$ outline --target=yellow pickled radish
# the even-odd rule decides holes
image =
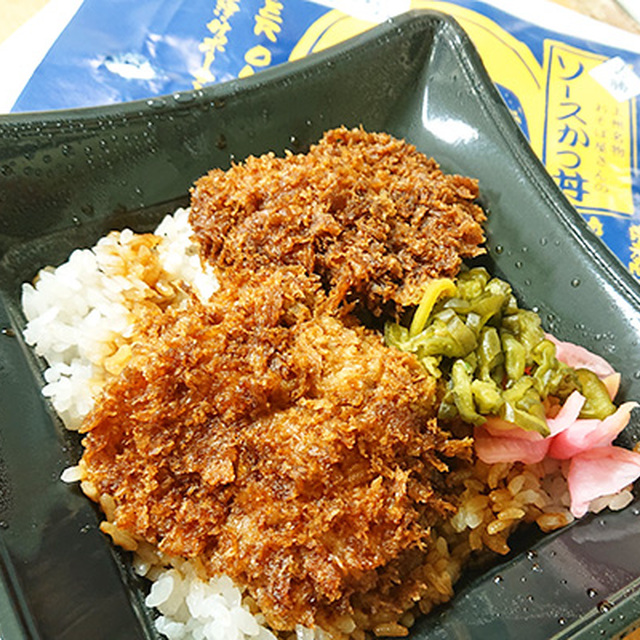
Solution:
[[[433,280],[427,285],[420,302],[413,316],[409,331],[409,336],[413,337],[419,334],[425,327],[434,306],[438,299],[443,295],[454,296],[457,292],[457,288],[453,280],[446,278]]]

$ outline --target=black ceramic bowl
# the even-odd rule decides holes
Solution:
[[[208,169],[266,151],[303,150],[334,125],[361,126],[402,136],[439,161],[445,170],[479,178],[483,203],[489,212],[487,267],[512,283],[522,303],[539,311],[546,326],[561,338],[576,341],[606,357],[623,375],[621,399],[640,398],[640,294],[636,283],[603,245],[593,237],[534,156],[495,89],[467,37],[452,20],[435,12],[408,13],[340,46],[249,78],[181,95],[128,104],[66,112],[12,115],[0,119],[0,536],[0,637],[64,640],[155,638],[149,615],[142,605],[144,590],[128,568],[126,556],[115,550],[97,529],[98,517],[92,505],[75,489],[59,482],[60,471],[78,458],[78,442],[64,429],[40,394],[42,366],[21,340],[20,283],[31,279],[42,265],[62,263],[74,247],[91,245],[108,230],[126,225],[145,231],[186,200],[190,185]],[[516,540],[514,553],[478,575],[464,578],[452,603],[415,623],[410,639],[487,638],[610,637],[625,630],[640,616],[640,600],[635,592],[640,579],[640,509],[637,503],[618,513],[592,516],[552,536],[529,533]],[[631,446],[640,435],[638,416],[634,415],[623,442]]]

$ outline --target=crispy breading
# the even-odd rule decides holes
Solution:
[[[457,275],[462,259],[482,253],[484,211],[474,202],[478,195],[477,182],[467,177],[444,175],[435,161],[418,152],[415,147],[384,133],[368,133],[360,129],[342,128],[331,130],[305,154],[277,157],[273,154],[250,158],[226,171],[216,169],[198,180],[192,194],[191,220],[204,256],[222,273],[246,268],[251,270],[278,265],[302,265],[308,273],[317,273],[330,291],[330,302],[335,306],[345,301],[361,303],[378,316],[385,310],[417,303],[428,279]]]
[[[246,273],[223,281],[222,288],[206,306],[192,298],[186,307],[153,318],[137,337],[130,362],[107,386],[83,426],[85,479],[113,504],[113,521],[118,529],[147,540],[169,554],[199,558],[210,575],[224,573],[247,588],[275,629],[293,629],[296,624],[326,625],[351,609],[353,594],[380,593],[366,601],[397,616],[394,590],[402,566],[412,566],[429,543],[429,528],[435,518],[453,509],[442,489],[447,457],[468,454],[468,442],[452,439],[435,422],[435,384],[413,356],[385,347],[380,336],[356,323],[350,316],[322,312],[324,297],[317,282],[293,270],[274,269],[250,276]]]

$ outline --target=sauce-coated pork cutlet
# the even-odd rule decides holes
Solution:
[[[376,315],[418,302],[428,279],[456,276],[462,259],[482,253],[484,211],[474,202],[478,195],[478,184],[470,178],[444,175],[435,161],[424,156],[411,145],[385,134],[340,128],[329,131],[307,154],[252,157],[226,171],[217,169],[198,180],[192,194],[191,224],[195,229],[203,257],[217,267],[219,273],[246,268],[253,270],[280,265],[302,265],[308,273],[317,273],[330,293],[330,304],[336,306],[344,301],[361,303]]]
[[[197,557],[209,576],[224,573],[248,590],[275,629],[294,629],[296,624],[328,626],[351,608],[353,594],[369,608],[397,615],[397,589],[403,589],[406,599],[426,588],[417,569],[428,551],[430,524],[453,509],[445,487],[446,460],[468,455],[468,442],[454,439],[438,428],[435,419],[436,385],[412,356],[384,346],[381,336],[359,325],[349,315],[321,312],[324,296],[317,280],[292,271],[275,269],[223,280],[221,289],[206,306],[193,298],[185,309],[170,309],[149,321],[136,337],[132,358],[120,375],[109,382],[83,425],[85,482],[114,502],[114,525],[174,556]]]

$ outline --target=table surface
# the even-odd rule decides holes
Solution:
[[[634,33],[640,34],[640,25],[632,18],[613,0],[554,0],[556,3],[587,15],[603,22],[607,23]]]

